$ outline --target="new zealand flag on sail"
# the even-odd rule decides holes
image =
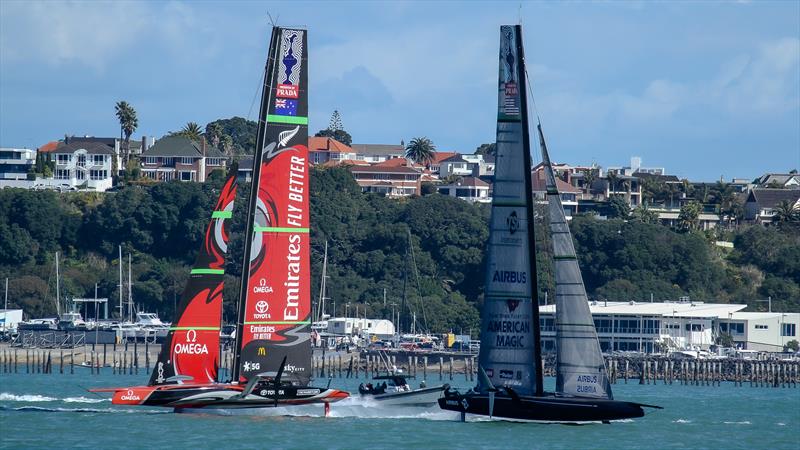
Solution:
[[[285,116],[296,116],[297,114],[298,101],[289,99],[275,99],[275,114]]]

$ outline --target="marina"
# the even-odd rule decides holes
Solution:
[[[495,448],[524,441],[536,442],[536,447],[561,449],[584,448],[605,448],[636,449],[657,441],[662,448],[716,448],[749,449],[762,447],[767,440],[774,449],[796,448],[796,423],[800,420],[795,406],[800,400],[800,389],[736,389],[732,383],[723,382],[720,387],[623,384],[616,385],[616,393],[637,401],[662,405],[665,409],[635,421],[613,423],[613,434],[608,426],[592,425],[570,428],[548,425],[531,425],[496,422],[459,423],[457,414],[434,409],[387,409],[363,402],[356,397],[332,405],[330,416],[325,420],[321,407],[302,407],[251,417],[224,417],[199,414],[172,414],[153,408],[111,406],[109,399],[87,394],[85,389],[117,383],[134,384],[143,382],[143,375],[112,375],[107,372],[95,377],[81,377],[75,376],[28,375],[20,374],[0,375],[0,419],[4,428],[3,448],[44,447],[52,445],[53,436],[58,436],[60,445],[72,448],[93,448],[119,445],[120,437],[96,430],[117,430],[123,423],[137,425],[124,427],[124,446],[133,449],[151,448],[155,439],[160,445],[181,448],[230,446],[257,447],[252,434],[267,435],[286,449],[324,448],[347,449],[362,445],[378,449],[405,447],[441,449]],[[339,384],[354,393],[362,379],[344,379]],[[464,389],[471,384],[457,378],[451,384]],[[551,390],[555,380],[546,376],[544,385]],[[302,442],[295,440],[298,433],[304,436]],[[769,406],[753,408],[754,403]]]

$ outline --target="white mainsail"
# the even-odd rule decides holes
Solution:
[[[572,239],[556,184],[556,180],[540,125],[538,126],[547,192],[550,234],[553,245],[553,253],[556,290],[556,329],[557,369],[556,392],[584,397],[591,397],[612,399],[613,397],[583,281]]]

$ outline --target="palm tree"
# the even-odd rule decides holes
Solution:
[[[221,126],[216,122],[212,122],[207,125],[205,133],[210,142],[212,146],[219,149],[219,146],[223,132]]]
[[[406,157],[416,162],[429,166],[434,158],[435,146],[431,140],[426,137],[416,137],[411,140],[405,148],[406,152]]]
[[[136,112],[130,104],[125,101],[118,101],[115,106],[116,115],[120,124],[120,139],[124,139],[123,144],[123,167],[127,167],[128,162],[130,155],[130,137],[134,132],[138,126],[138,120]]]
[[[611,196],[613,192],[617,191],[616,190],[616,185],[619,178],[617,173],[613,171],[609,171],[608,173],[607,171],[607,179],[609,183],[609,195]]]
[[[193,122],[189,122],[176,134],[198,142],[199,142],[203,135],[201,127],[197,123]]]
[[[775,206],[775,210],[774,221],[777,223],[794,222],[800,220],[800,209],[794,204],[788,200],[784,200]]]
[[[583,171],[584,175],[584,185],[585,193],[591,195],[591,191],[593,183],[597,178],[597,169],[591,169]]]

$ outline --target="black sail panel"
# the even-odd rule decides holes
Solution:
[[[502,26],[499,59],[497,141],[495,176],[488,246],[484,302],[481,317],[481,346],[479,361],[492,385],[512,387],[518,394],[531,395],[536,393],[536,324],[533,319],[535,275],[531,269],[531,235],[529,181],[525,171],[530,162],[526,157],[526,125],[522,87],[524,83],[522,76],[519,27]],[[478,389],[484,391],[488,389],[487,382],[480,377]]]

